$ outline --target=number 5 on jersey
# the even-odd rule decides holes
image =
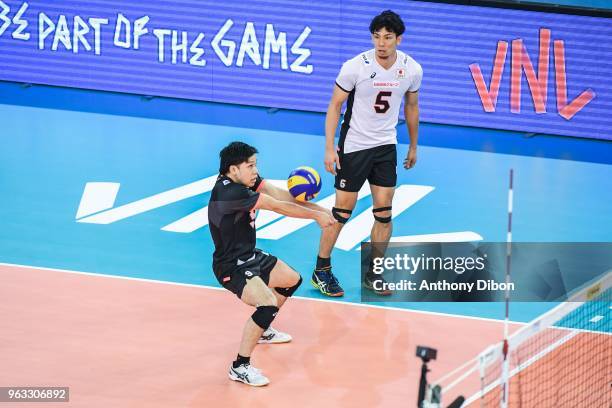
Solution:
[[[380,91],[377,95],[376,100],[374,106],[375,111],[382,114],[387,112],[389,110],[390,106],[388,98],[391,97],[392,93],[391,91]]]

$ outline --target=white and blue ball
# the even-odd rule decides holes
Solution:
[[[287,181],[288,190],[295,199],[299,201],[309,201],[315,198],[321,189],[321,180],[320,176],[316,170],[307,166],[300,166],[291,172]]]

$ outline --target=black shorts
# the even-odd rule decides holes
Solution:
[[[258,249],[257,248],[251,258],[241,260],[237,260],[235,264],[231,265],[226,264],[214,266],[215,275],[219,283],[226,289],[235,294],[240,299],[247,280],[255,276],[259,276],[267,286],[269,282],[270,274],[277,262],[277,258]]]
[[[395,144],[378,146],[370,149],[362,150],[346,154],[341,151],[338,152],[341,168],[337,170],[337,174],[335,178],[335,188],[339,190],[350,192],[358,192],[363,185],[366,179],[372,185],[384,187],[396,187],[397,175],[396,169],[397,163],[397,150]]]

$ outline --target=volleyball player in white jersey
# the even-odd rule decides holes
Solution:
[[[343,226],[349,219],[356,203],[358,192],[367,179],[372,192],[374,222],[371,233],[371,241],[380,244],[374,246],[372,256],[382,256],[390,238],[392,230],[391,216],[392,202],[396,183],[397,149],[396,129],[401,102],[405,100],[404,110],[410,141],[410,146],[403,164],[407,170],[416,164],[419,116],[418,93],[422,78],[422,68],[412,57],[397,49],[406,28],[399,15],[387,9],[371,21],[370,27],[374,49],[362,53],[344,63],[337,78],[327,112],[325,128],[326,135],[325,160],[326,170],[335,175],[336,201],[332,212],[338,223],[322,232],[316,266],[312,276],[312,283],[324,294],[330,296],[341,296],[345,293],[331,270],[331,253]],[[363,285],[381,295],[389,295],[389,291],[374,290],[373,281],[383,279],[370,272],[366,274]],[[342,107],[346,100],[347,105],[342,124],[338,147],[334,149],[334,138]]]

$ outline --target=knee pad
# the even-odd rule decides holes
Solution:
[[[332,210],[332,214],[335,219],[340,223],[343,224],[347,222],[350,217],[351,213],[352,215],[352,210],[343,209],[341,208],[333,207]],[[349,215],[346,218],[339,215],[340,213],[347,214]]]
[[[269,328],[276,315],[279,310],[279,308],[275,306],[259,306],[256,310],[252,315],[252,320],[260,327],[265,330]]]
[[[387,207],[382,207],[373,209],[372,212],[374,213],[374,217],[377,222],[384,223],[388,223],[390,222],[392,218],[391,216],[386,217],[382,217],[375,214],[378,212],[389,211],[393,210],[392,209],[391,205]]]
[[[300,275],[298,282],[294,285],[290,287],[286,288],[275,288],[276,291],[281,295],[287,297],[291,297],[301,284],[302,282],[302,278]]]

